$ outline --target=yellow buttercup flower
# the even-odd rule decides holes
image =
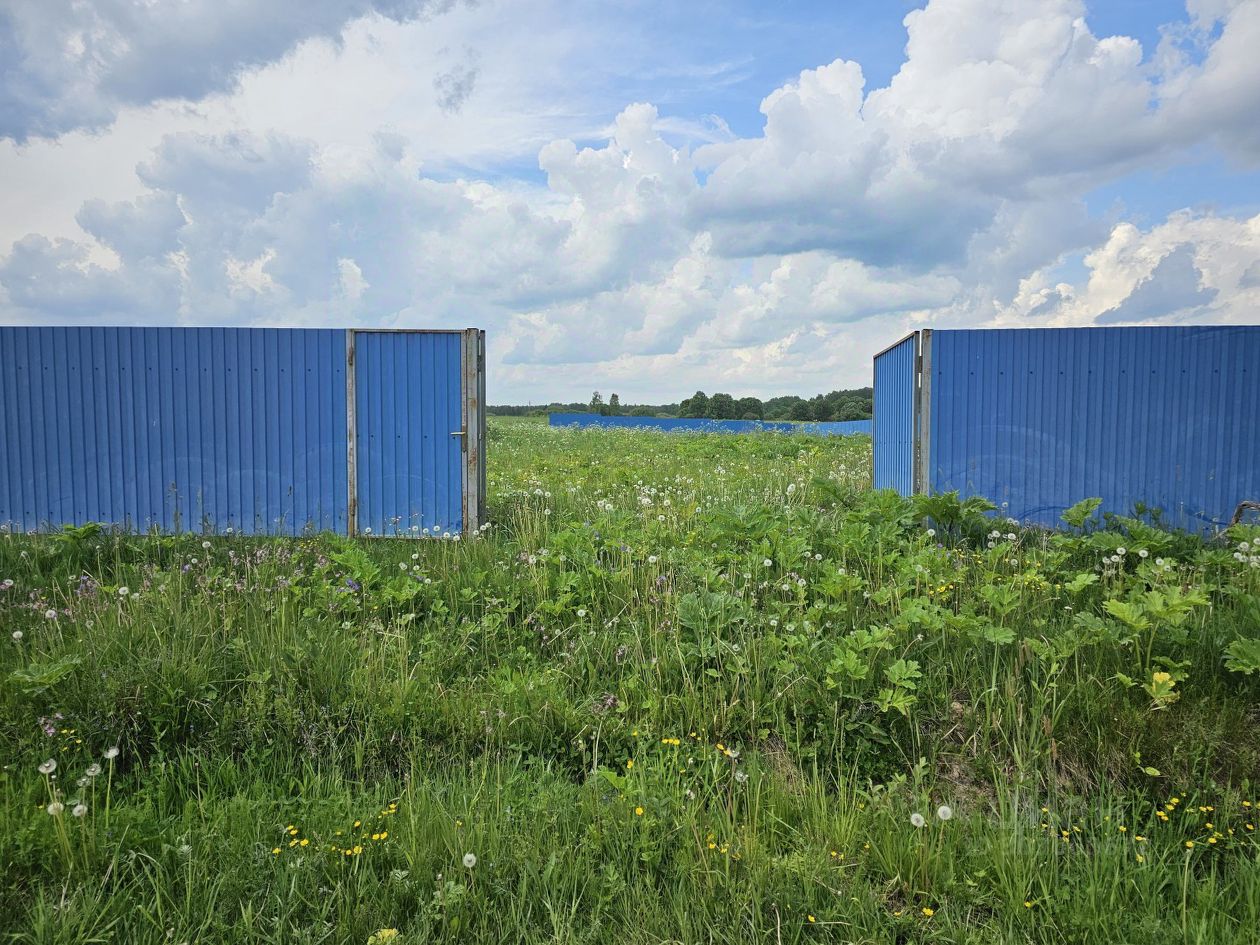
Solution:
[[[924,916],[929,918],[933,916],[935,913],[934,909],[927,907],[923,907],[922,912]]]

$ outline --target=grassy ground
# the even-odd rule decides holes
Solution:
[[[913,502],[869,490],[869,441],[553,430],[505,420],[491,425],[491,529],[459,542],[119,538],[86,531],[54,537],[0,537],[1,678],[0,931],[24,942],[385,942],[396,928],[395,942],[1248,942],[1260,927],[1260,845],[1255,841],[1260,590],[1255,528],[1212,546],[1125,520],[1050,535],[1026,530],[945,497]]]

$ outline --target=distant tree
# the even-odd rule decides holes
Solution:
[[[620,400],[618,394],[614,392],[610,396],[608,403],[608,407],[607,414],[614,416],[620,416],[622,411]]]
[[[643,417],[651,417],[656,416],[657,412],[653,407],[647,406],[636,406],[629,410],[630,416]]]
[[[737,417],[736,402],[730,394],[724,393],[715,393],[709,402],[708,416],[714,419],[733,419]]]
[[[860,401],[852,400],[845,400],[840,406],[835,415],[835,419],[839,421],[850,421],[870,418],[870,411]]]
[[[798,398],[790,407],[788,413],[788,419],[796,421],[808,421],[814,419],[811,405],[807,402]]]
[[[608,410],[607,406],[604,402],[600,392],[595,391],[592,396],[589,406],[590,412],[601,415],[607,415]]]
[[[699,418],[708,417],[710,404],[708,396],[702,391],[697,391],[692,397],[685,400],[680,405],[679,416],[687,418]]]
[[[772,398],[764,403],[764,418],[771,420],[781,420],[788,419],[795,404],[802,402],[800,397],[791,395]]]
[[[736,415],[743,419],[759,420],[764,419],[765,413],[764,406],[758,397],[744,397],[735,402]]]

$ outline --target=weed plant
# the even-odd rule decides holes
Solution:
[[[982,502],[946,495],[911,500],[870,489],[870,440],[563,430],[504,419],[490,425],[490,527],[461,539],[254,539],[228,534],[132,538],[89,526],[51,535],[0,535],[0,736],[0,933],[30,943],[614,942],[1253,943],[1260,939],[1260,847],[1255,836],[1260,747],[1260,528],[1241,526],[1212,541],[1158,529],[1147,516],[1101,520],[1088,500],[1068,511],[1061,532],[1025,528]]]

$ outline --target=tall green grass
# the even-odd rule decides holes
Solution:
[[[1100,522],[1085,504],[1061,534],[1025,529],[950,496],[911,501],[869,490],[869,440],[560,430],[503,420],[491,424],[490,529],[458,541],[121,537],[89,528],[54,536],[0,536],[0,679],[0,730],[9,749],[0,778],[0,930],[23,942],[361,942],[395,928],[400,942],[1254,942],[1260,922],[1260,875],[1255,834],[1260,531],[1243,527],[1210,544],[1129,518]]]

